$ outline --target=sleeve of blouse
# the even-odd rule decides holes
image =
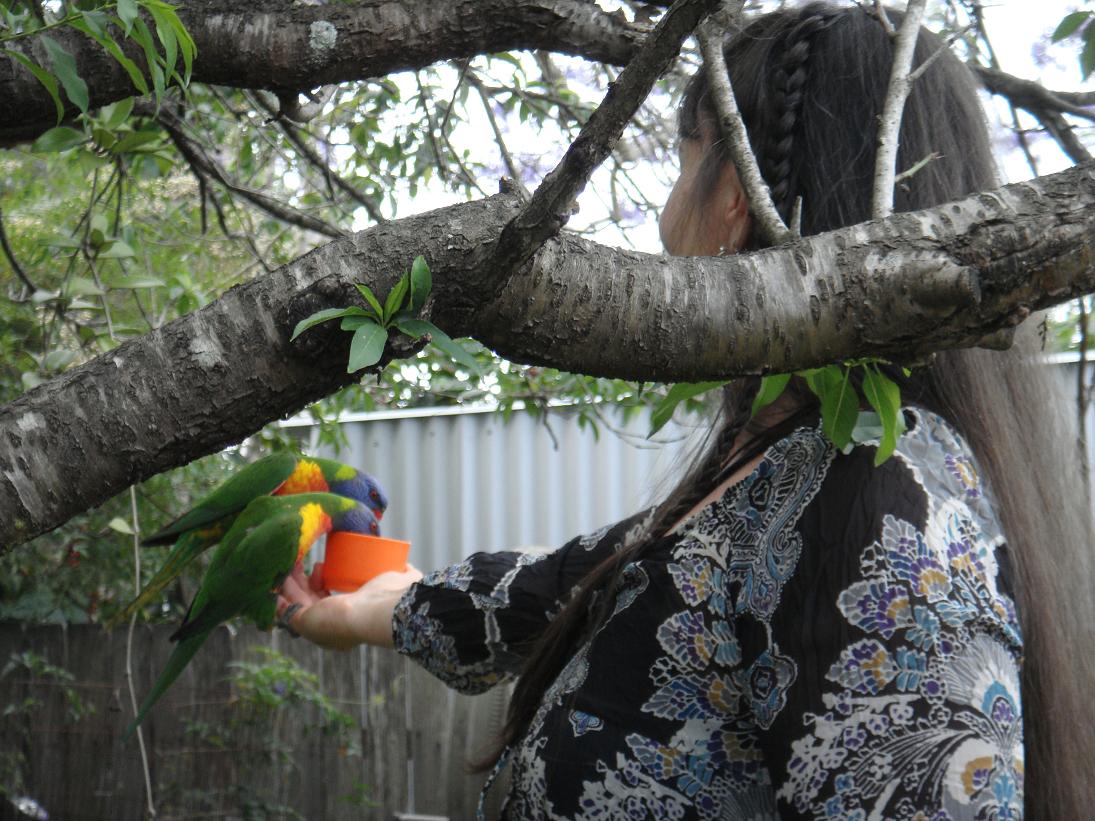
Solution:
[[[574,538],[556,551],[517,550],[491,553],[476,553],[460,563],[431,573],[409,588],[397,604],[392,615],[395,650],[413,659],[452,688],[471,695],[483,692],[518,673],[528,651],[588,572],[627,541],[635,527],[641,527],[649,511],[645,511],[588,535]]]
[[[835,465],[817,501],[800,533],[818,532],[817,544],[805,544],[795,586],[789,586],[775,633],[795,669],[783,710],[764,743],[781,812],[794,818],[1022,818],[1023,753],[1019,669],[1022,647],[1001,532],[985,487],[964,444],[943,421],[921,413],[916,429],[903,437],[896,457],[874,469],[872,447],[844,458],[844,473]]]

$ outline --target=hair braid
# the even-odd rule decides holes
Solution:
[[[811,13],[787,33],[785,46],[775,67],[772,79],[775,118],[763,144],[755,148],[762,175],[770,187],[773,201],[784,220],[788,219],[797,193],[792,160],[804,94],[803,90],[808,74],[807,69],[813,36],[828,24],[831,15]]]

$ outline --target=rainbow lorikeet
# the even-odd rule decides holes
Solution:
[[[181,626],[171,637],[177,644],[161,674],[146,697],[136,717],[125,730],[125,738],[144,720],[150,709],[180,674],[216,626],[237,615],[248,616],[266,630],[273,626],[276,600],[275,591],[297,562],[301,561],[320,535],[334,530],[370,534],[375,531],[375,518],[371,510],[358,501],[330,493],[302,493],[289,496],[261,496],[253,501],[237,516],[215,552]]]
[[[307,492],[328,492],[353,499],[367,506],[379,522],[389,501],[377,481],[372,477],[338,461],[305,457],[290,453],[278,453],[263,458],[240,469],[191,509],[169,525],[143,541],[144,545],[159,545],[178,540],[162,567],[134,599],[107,623],[107,628],[113,628],[151,601],[181,573],[198,555],[217,542],[230,528],[235,518],[250,502],[262,496],[296,494]],[[380,534],[377,524],[371,535]]]

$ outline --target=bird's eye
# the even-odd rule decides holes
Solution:
[[[372,499],[377,500],[378,498],[378,493],[374,490],[369,492],[371,493],[369,494]]]

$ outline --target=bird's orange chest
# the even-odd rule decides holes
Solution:
[[[287,495],[311,492],[327,492],[330,488],[318,464],[302,459],[298,463],[288,478],[274,491],[273,495]]]

